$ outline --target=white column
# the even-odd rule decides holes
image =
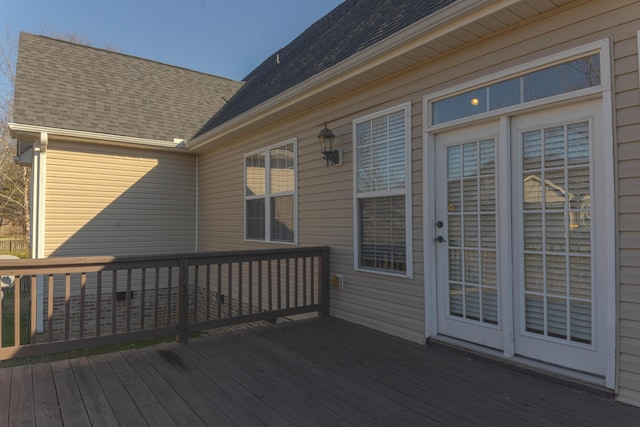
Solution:
[[[33,152],[32,175],[31,227],[30,231],[31,249],[31,258],[44,258],[44,244],[46,180],[46,154],[48,143],[48,133],[42,132],[39,140],[34,143]],[[37,278],[37,286],[36,303],[37,311],[36,326],[37,332],[42,332],[44,328],[44,276],[40,275]]]

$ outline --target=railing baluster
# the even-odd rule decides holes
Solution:
[[[154,328],[157,328],[159,324],[159,280],[160,268],[156,266],[155,270],[154,287],[154,304],[153,308],[154,312]]]
[[[295,261],[294,276],[295,274],[294,285],[294,295],[295,303],[294,307],[299,307],[299,258],[297,257],[293,259],[295,260]]]
[[[282,281],[281,264],[282,264],[280,259],[276,260],[277,286],[277,306],[278,310],[282,310],[281,302],[282,304]]]
[[[228,317],[231,318],[232,316],[232,280],[233,270],[232,272],[233,263],[229,261],[228,266],[228,299],[227,303],[228,307]]]
[[[17,284],[14,287],[14,346],[17,346],[21,345],[20,334],[20,312],[21,286]]]
[[[290,308],[290,258],[287,258],[285,263],[286,269],[285,282],[286,280],[286,309]]]
[[[263,262],[264,261],[260,260],[258,262],[258,312],[261,313],[263,304],[262,305],[263,299],[263,272],[262,268]]]
[[[243,314],[243,300],[242,302],[243,296],[243,263],[239,261],[238,266],[238,282],[239,286],[238,295],[238,316],[242,316]]]
[[[131,332],[131,299],[130,297],[131,291],[132,269],[127,269],[126,287],[125,300],[125,310],[126,328],[126,332]]]
[[[221,319],[222,317],[222,264],[217,264],[217,274],[218,272],[217,279],[217,311],[216,316],[217,314],[217,319]]]
[[[65,274],[65,306],[64,329],[64,340],[67,341],[69,340],[70,316],[70,312],[71,284],[70,286],[71,278],[70,273]]]
[[[112,281],[111,304],[111,311],[112,323],[111,321],[112,329],[112,335],[115,335],[117,332],[117,303],[116,299],[117,287],[117,278],[118,270],[113,269],[112,272]]]
[[[252,314],[253,312],[253,261],[249,261],[248,270],[249,279],[248,282],[248,292],[249,290],[248,299],[248,314]]]
[[[101,317],[102,309],[101,305],[102,295],[102,271],[98,271],[96,279],[97,280],[96,287],[96,301],[95,318],[96,316],[95,323],[95,336],[101,336]]]
[[[193,307],[193,323],[197,323],[198,321],[198,290],[199,270],[199,266],[195,264],[194,269],[194,281],[193,279],[194,284]]]
[[[206,295],[206,319],[207,321],[211,319],[210,315],[211,309],[211,264],[207,264],[206,267],[206,281],[205,285],[206,291],[205,289]]]
[[[166,300],[167,298],[166,327],[171,326],[171,317],[172,303],[171,305],[172,299],[172,292],[173,274],[173,270],[171,266],[169,266],[168,269],[167,295]]]
[[[270,258],[268,261],[267,259],[268,265],[268,284],[267,282],[268,290],[268,309],[269,311],[273,311],[273,305],[272,284],[272,261]]]
[[[81,273],[80,294],[79,311],[80,309],[79,318],[79,333],[78,337],[81,339],[84,338],[84,331],[85,309],[85,304],[86,282],[86,272]]]
[[[48,305],[47,309],[48,317],[48,341],[51,342],[53,341],[53,324],[54,300],[53,302],[54,296],[54,275],[49,273],[48,278]]]
[[[302,259],[303,267],[303,305],[307,305],[307,257],[303,257]]]
[[[311,270],[310,275],[311,281],[310,286],[311,284],[311,305],[315,304],[315,296],[316,292],[315,281],[315,268],[316,258],[312,256],[310,266]]]
[[[140,319],[139,317],[140,330],[145,330],[145,320],[144,322],[145,315],[146,289],[146,268],[141,268],[141,278],[140,301]]]
[[[33,274],[30,278],[30,295],[31,293],[30,302],[30,340],[30,344],[37,344],[37,334],[36,336],[37,328],[37,276]]]

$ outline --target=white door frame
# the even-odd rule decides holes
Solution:
[[[507,157],[498,159],[502,164],[511,165],[511,151],[509,145],[511,132],[509,113],[567,103],[575,100],[599,98],[602,102],[602,162],[595,166],[603,168],[602,174],[605,178],[600,203],[615,208],[605,209],[601,232],[606,238],[604,243],[608,249],[606,259],[598,259],[602,271],[597,279],[613,284],[607,288],[606,301],[601,302],[606,306],[606,335],[598,338],[604,341],[606,356],[606,371],[603,385],[612,389],[616,388],[617,336],[617,302],[618,286],[616,270],[616,255],[617,251],[616,224],[617,207],[615,193],[614,132],[613,122],[614,110],[611,83],[610,40],[603,40],[520,66],[423,97],[423,175],[423,221],[425,284],[425,334],[427,338],[438,335],[436,256],[436,212],[435,208],[436,192],[435,171],[436,157],[435,153],[436,133],[444,129],[499,116],[501,124],[497,155]],[[601,57],[601,85],[591,90],[583,90],[578,92],[501,110],[496,114],[487,113],[435,126],[431,125],[431,100],[491,81],[510,74],[537,67],[546,62],[557,61],[559,57],[574,56],[577,52],[598,49]],[[504,317],[509,310],[503,310],[504,345],[503,352],[504,357],[514,357],[513,320]],[[504,173],[510,176],[511,171],[503,168],[497,177],[498,200],[510,201],[511,179],[504,179]],[[512,262],[501,262],[498,267],[499,277],[510,282],[513,277]],[[511,223],[504,221],[497,224],[504,239],[512,237]],[[501,308],[513,302],[512,287],[502,286],[509,289],[507,293],[503,288]],[[497,210],[501,215],[512,209],[510,203],[498,202]],[[511,258],[511,253],[505,254],[498,250],[498,256]]]

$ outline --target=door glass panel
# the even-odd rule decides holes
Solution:
[[[525,250],[541,251],[542,246],[542,215],[538,213],[528,213],[524,215],[524,246]]]
[[[525,329],[528,332],[562,340],[588,344],[592,343],[592,329],[591,310],[592,306],[590,201],[591,193],[589,154],[589,122],[585,121],[522,133],[523,196],[522,215],[523,232]]]
[[[448,284],[449,306],[449,315],[473,321],[494,324],[498,324],[496,265],[496,203],[495,166],[495,139],[484,139],[478,141],[447,147],[447,210],[448,214],[449,280]]]

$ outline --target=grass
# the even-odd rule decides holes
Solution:
[[[168,336],[115,344],[49,354],[45,355],[33,356],[12,359],[0,361],[0,368],[18,366],[80,357],[117,351],[146,347],[165,342],[169,342],[175,340],[175,336]],[[13,346],[15,341],[14,332],[14,302],[15,294],[5,292],[3,304],[2,317],[2,347],[9,347]],[[21,344],[27,344],[30,337],[29,312],[29,293],[21,293],[21,310],[20,320],[21,326],[20,330]]]
[[[15,293],[9,293],[5,291],[2,303],[2,346],[6,347],[15,345],[14,329],[15,325],[14,310],[13,311],[14,303]],[[30,335],[28,318],[29,310],[29,305],[28,303],[29,293],[22,293],[20,299],[21,299],[20,322],[20,344],[27,344]]]

